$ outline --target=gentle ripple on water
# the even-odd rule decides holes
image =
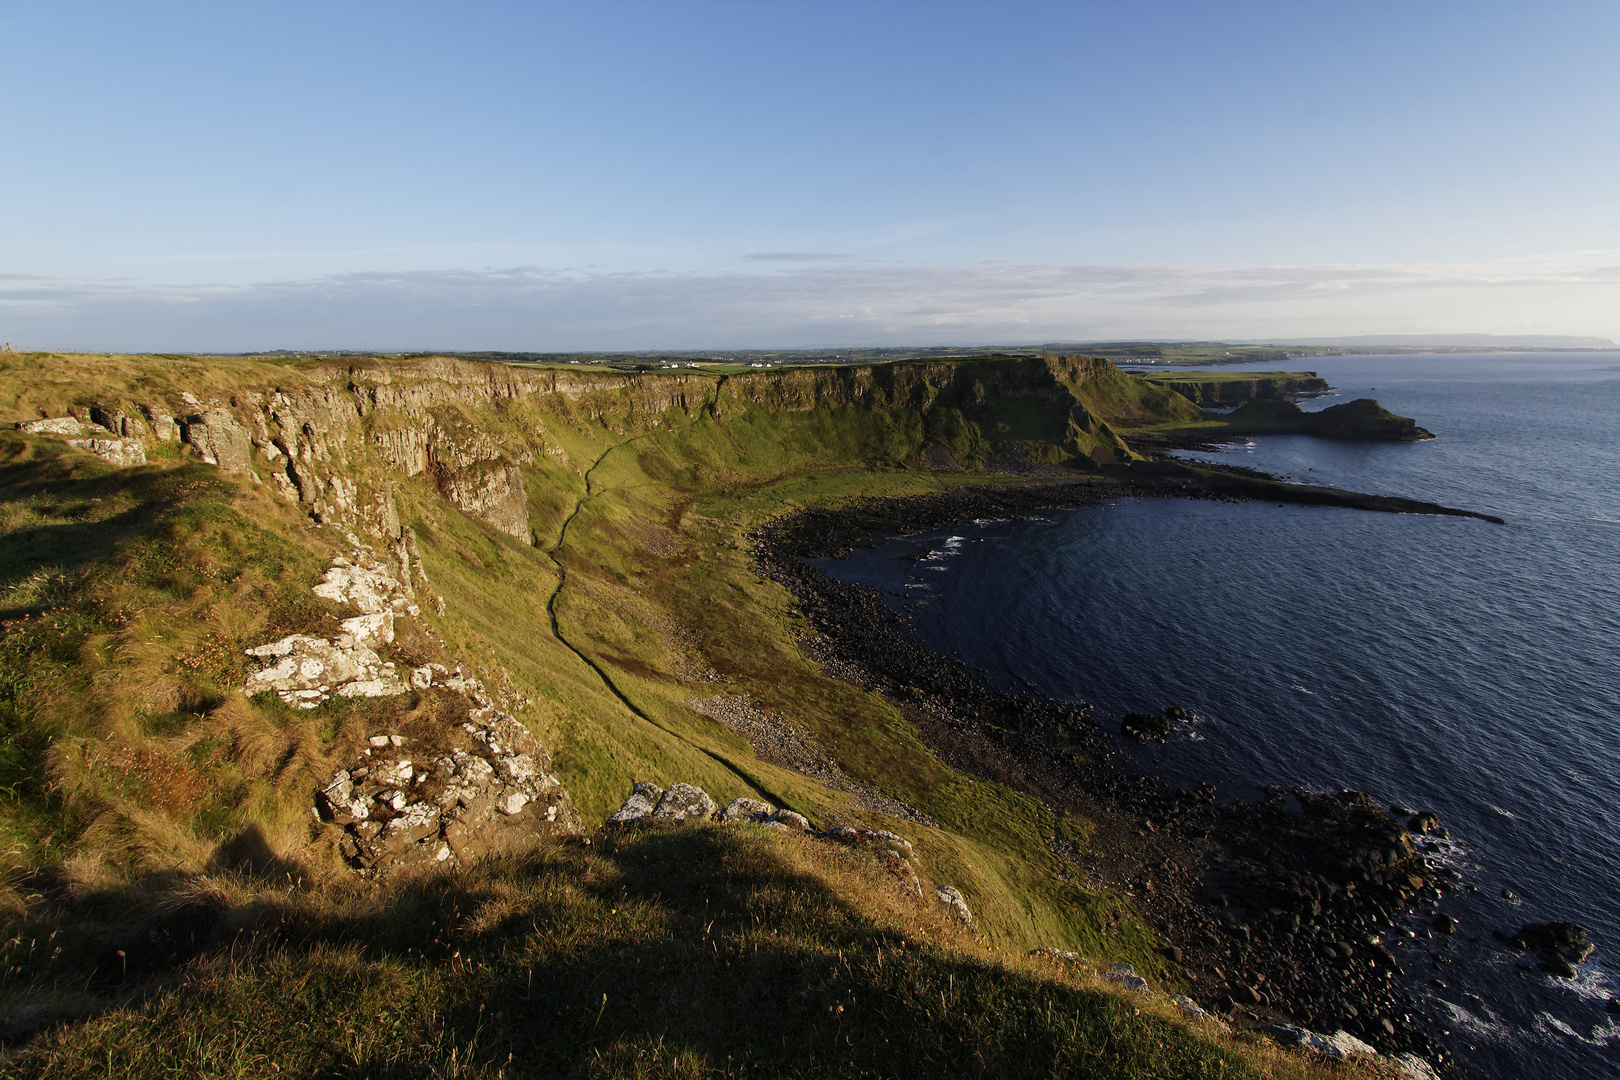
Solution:
[[[1448,945],[1458,956],[1433,1007],[1453,1017],[1460,1055],[1494,1076],[1614,1076],[1620,1061],[1620,1029],[1601,1005],[1614,988],[1606,972],[1620,944],[1620,483],[1620,354],[1533,356],[1320,358],[1308,362],[1340,390],[1309,408],[1369,395],[1436,432],[1435,442],[1397,445],[1334,443],[1302,437],[1256,438],[1214,457],[1317,483],[1428,500],[1500,514],[1509,524],[1310,507],[1139,499],[1056,514],[1044,522],[979,523],[866,551],[828,567],[843,578],[870,581],[916,609],[920,637],[1009,681],[1059,698],[1091,700],[1103,717],[1180,703],[1201,718],[1186,736],[1138,754],[1144,765],[1172,778],[1210,779],[1233,794],[1268,783],[1365,789],[1388,801],[1433,808],[1467,844],[1458,856],[1481,891],[1463,902],[1464,935]],[[1491,942],[1485,931],[1554,918],[1587,925],[1600,951],[1576,983],[1515,973],[1516,958]],[[1504,886],[1523,898],[1517,907],[1497,898]],[[896,557],[927,551],[921,564]]]

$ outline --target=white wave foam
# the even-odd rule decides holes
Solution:
[[[1480,1041],[1507,1042],[1513,1037],[1509,1026],[1494,1019],[1478,1015],[1461,1005],[1436,995],[1433,999],[1447,1017],[1453,1030],[1464,1033],[1470,1037]]]
[[[1600,1048],[1611,1045],[1620,1045],[1620,1026],[1608,1019],[1592,1026],[1589,1032],[1584,1034],[1565,1020],[1547,1012],[1537,1012],[1532,1029],[1536,1035],[1549,1042],[1556,1042],[1558,1036],[1574,1040],[1589,1046]]]

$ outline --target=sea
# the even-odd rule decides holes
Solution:
[[[1219,370],[1316,370],[1335,390],[1300,404],[1309,411],[1368,396],[1435,433],[1435,440],[1405,444],[1344,443],[1303,436],[1260,436],[1185,457],[1240,465],[1303,482],[1429,501],[1499,516],[1506,521],[1377,513],[1342,508],[1164,499],[1124,499],[1028,521],[977,521],[885,542],[822,566],[836,577],[878,586],[924,644],[986,670],[1000,685],[1093,705],[1095,718],[1113,732],[1124,713],[1182,706],[1194,717],[1163,745],[1120,744],[1132,766],[1175,782],[1212,781],[1226,798],[1255,798],[1263,784],[1366,791],[1392,807],[1436,811],[1454,840],[1429,853],[1462,874],[1459,893],[1415,914],[1399,937],[1407,984],[1469,1075],[1549,1079],[1620,1076],[1620,1018],[1604,1007],[1620,990],[1620,351],[1324,357]],[[1573,981],[1542,973],[1490,935],[1540,921],[1572,921],[1587,929],[1598,949]],[[1428,933],[1437,909],[1455,915],[1461,929],[1447,937]]]

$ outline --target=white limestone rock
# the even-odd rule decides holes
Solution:
[[[440,817],[438,809],[426,803],[417,802],[400,807],[398,815],[386,822],[385,829],[391,838],[398,835],[408,842],[419,840],[437,833],[439,827]]]
[[[381,569],[366,567],[342,560],[324,573],[322,581],[312,588],[316,595],[340,603],[349,603],[366,615],[378,615],[395,611],[395,599],[404,600],[402,588],[392,575]]]
[[[413,763],[408,759],[400,760],[385,760],[372,765],[369,778],[379,783],[403,785],[411,782],[414,776]]]
[[[675,783],[664,793],[651,813],[654,818],[678,822],[707,820],[715,811],[716,805],[711,797],[701,789],[687,783]]]
[[[719,812],[718,819],[722,824],[763,821],[776,811],[770,804],[752,798],[740,797],[735,799]]]
[[[318,812],[324,810],[321,816],[340,824],[349,824],[365,820],[371,815],[365,799],[356,798],[351,774],[346,770],[339,770],[318,795]]]
[[[625,825],[648,818],[653,813],[654,805],[646,796],[634,792],[607,820],[608,825]]]
[[[538,774],[538,768],[533,758],[526,754],[510,754],[499,757],[495,763],[496,770],[503,780],[510,784],[533,784]]]
[[[1181,1013],[1189,1018],[1209,1022],[1224,1028],[1228,1026],[1205,1010],[1189,997],[1181,994],[1175,994],[1171,999]]]
[[[73,448],[96,455],[116,466],[123,467],[130,467],[148,464],[144,448],[138,440],[116,437],[93,437],[86,439],[71,439],[66,440]]]
[[[1149,993],[1150,987],[1146,980],[1137,974],[1131,964],[1125,963],[1113,963],[1101,974],[1104,980],[1124,989],[1143,994]]]
[[[234,414],[224,408],[216,408],[188,418],[182,428],[182,438],[196,449],[205,462],[216,465],[223,472],[242,474],[251,473],[252,440],[249,430],[241,425]]]
[[[1388,1056],[1391,1063],[1409,1080],[1439,1080],[1439,1073],[1432,1064],[1423,1058],[1409,1052],[1403,1052]]]
[[[348,646],[307,635],[291,635],[278,641],[246,650],[247,656],[263,661],[274,661],[248,674],[243,692],[248,696],[273,691],[289,703],[310,709],[332,694],[344,697],[377,697],[403,694],[408,688],[376,652],[348,636]]]
[[[970,928],[973,926],[973,916],[962,894],[956,887],[949,885],[937,885],[936,890],[936,897],[939,903],[947,910],[950,915],[963,925]]]
[[[45,418],[17,424],[19,430],[25,433],[66,437],[84,437],[90,434],[91,429],[79,420],[71,416]]]
[[[771,814],[770,821],[791,832],[798,833],[805,833],[811,830],[810,822],[803,816],[791,810],[781,809]]]
[[[392,644],[395,638],[394,616],[391,611],[353,617],[342,621],[340,625],[344,633],[350,635],[356,643],[372,648],[387,644]]]
[[[1357,1054],[1378,1056],[1374,1047],[1345,1031],[1339,1030],[1332,1035],[1326,1035],[1293,1025],[1278,1025],[1267,1030],[1279,1041],[1288,1045],[1293,1045],[1336,1059],[1345,1059]]]

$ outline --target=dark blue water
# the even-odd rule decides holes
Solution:
[[[1462,1058],[1486,1075],[1620,1076],[1620,1018],[1603,1012],[1620,952],[1620,352],[1615,353],[1320,358],[1296,363],[1319,371],[1338,391],[1307,409],[1370,395],[1439,436],[1422,444],[1348,444],[1292,436],[1258,437],[1209,457],[1317,483],[1426,500],[1497,514],[1509,524],[1325,508],[1144,499],[1052,514],[1049,521],[968,524],[869,550],[827,566],[837,576],[879,584],[897,603],[913,605],[919,637],[1022,688],[1093,703],[1105,725],[1125,712],[1185,705],[1199,720],[1162,748],[1131,751],[1145,767],[1174,779],[1210,779],[1235,796],[1267,783],[1366,790],[1391,803],[1436,810],[1462,845],[1446,853],[1479,891],[1443,902],[1463,923],[1456,938],[1414,944],[1407,967]],[[1515,969],[1524,960],[1491,941],[1488,931],[1559,918],[1585,925],[1600,949],[1575,982]],[[1431,948],[1455,961],[1432,966]]]

